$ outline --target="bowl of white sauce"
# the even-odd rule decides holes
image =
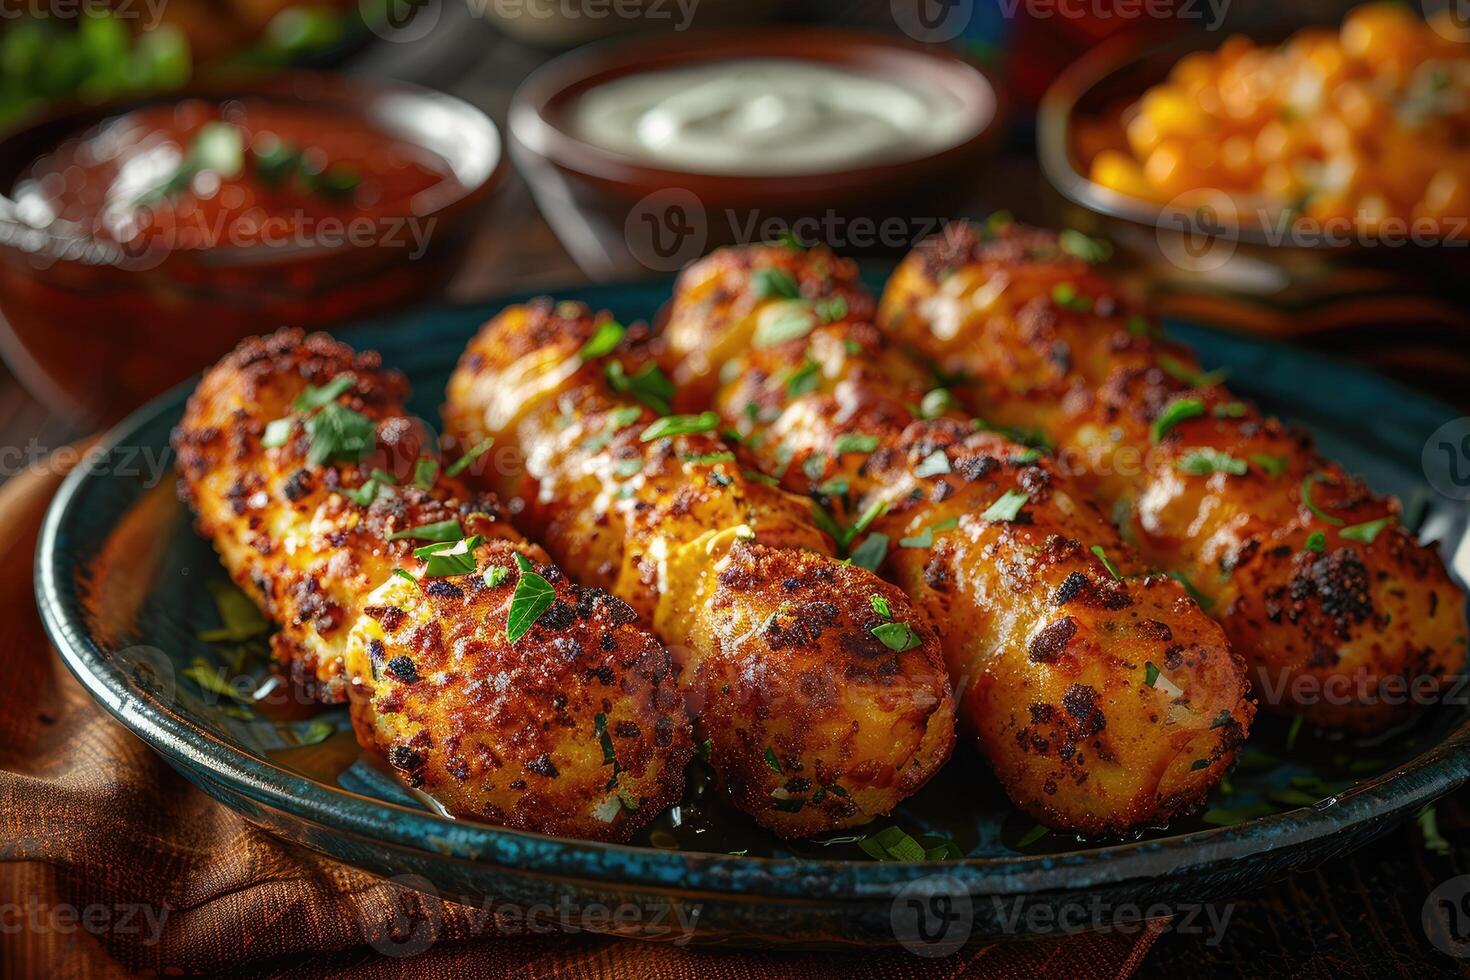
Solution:
[[[983,162],[998,128],[1001,101],[986,75],[957,57],[892,38],[833,29],[787,29],[609,42],[574,51],[543,66],[516,93],[510,109],[511,150],[548,220],[584,270],[598,279],[673,270],[715,246],[793,236],[807,242],[822,240],[854,253],[899,253],[933,231],[984,183]]]

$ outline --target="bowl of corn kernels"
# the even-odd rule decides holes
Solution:
[[[1304,27],[1283,38],[1196,36],[1146,50],[1112,47],[1095,50],[1057,81],[1042,104],[1039,137],[1042,165],[1074,225],[1106,235],[1149,269],[1150,286],[1174,312],[1296,335],[1313,330],[1394,320],[1433,331],[1451,328],[1461,349],[1470,312],[1470,23],[1456,18],[1454,0],[1438,10],[1426,0],[1427,18],[1415,4],[1375,3],[1355,8],[1339,24]]]

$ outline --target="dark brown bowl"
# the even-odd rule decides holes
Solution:
[[[822,238],[850,253],[902,253],[927,234],[977,187],[981,164],[999,131],[1001,101],[992,83],[972,65],[948,54],[885,36],[831,29],[784,28],[732,33],[695,34],[599,44],[556,58],[531,75],[514,95],[510,110],[511,151],[549,220],[580,265],[595,278],[674,270],[716,245],[771,238],[789,230],[807,241]],[[567,125],[567,109],[575,98],[596,85],[630,74],[737,58],[776,58],[809,61],[931,84],[957,98],[971,112],[972,124],[960,141],[934,152],[840,171],[787,176],[714,174],[661,168],[578,139]]]
[[[364,122],[447,159],[458,180],[417,214],[419,238],[384,221],[372,241],[330,240],[134,252],[88,235],[37,230],[0,211],[0,347],[22,381],[55,411],[87,426],[108,422],[217,359],[242,337],[287,325],[322,328],[433,295],[455,271],[505,169],[498,130],[487,116],[461,100],[404,83],[291,71],[267,77],[213,82],[181,92],[58,111],[0,140],[0,194],[8,196],[33,160],[100,122],[146,106],[192,99],[246,98],[327,109]]]
[[[1102,117],[1164,79],[1177,61],[1189,52],[1219,45],[1219,36],[1191,36],[1153,47],[1125,38],[1099,48],[1070,67],[1050,88],[1040,107],[1038,130],[1040,164],[1059,201],[1061,223],[1113,240],[1166,314],[1278,337],[1318,339],[1340,354],[1359,357],[1424,384],[1426,371],[1439,376],[1430,383],[1462,387],[1470,371],[1464,340],[1470,312],[1470,242],[1377,242],[1282,234],[1271,228],[1232,219],[1223,209],[1161,205],[1115,192],[1087,179],[1087,162],[1079,158],[1073,131],[1077,119]]]

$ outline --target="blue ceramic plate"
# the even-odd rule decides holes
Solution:
[[[651,938],[766,945],[832,946],[898,943],[927,950],[1011,934],[1036,910],[1082,912],[1090,926],[1131,919],[1142,908],[1215,900],[1356,846],[1470,777],[1470,726],[1464,706],[1437,708],[1405,731],[1367,743],[1339,740],[1270,719],[1260,721],[1242,763],[1205,815],[1127,842],[1083,842],[1046,832],[1012,809],[976,757],[963,747],[941,775],[888,820],[921,841],[951,840],[964,856],[939,863],[874,862],[849,835],[818,842],[782,843],[722,805],[707,773],[695,768],[687,795],[629,847],[557,839],[447,818],[433,811],[356,750],[343,709],[308,714],[276,707],[259,636],[221,635],[228,579],[174,494],[166,442],[187,398],[187,385],[144,407],[110,433],[102,453],[71,474],[50,508],[37,556],[37,595],[48,630],[71,669],[98,701],[202,789],[274,834],[364,869],[461,901],[548,905],[565,924]],[[1315,432],[1324,448],[1383,492],[1398,494],[1425,534],[1445,543],[1446,559],[1466,535],[1466,506],[1430,492],[1419,461],[1425,440],[1455,413],[1368,373],[1251,339],[1175,325],[1208,367],[1229,366],[1238,390]],[[412,411],[433,420],[449,373],[469,336],[512,297],[479,307],[430,309],[342,332],[342,338],[406,372],[416,390]],[[670,293],[668,282],[562,290],[559,296],[610,309],[625,321],[650,317]]]

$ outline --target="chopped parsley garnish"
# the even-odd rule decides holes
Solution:
[[[1344,525],[1344,520],[1324,512],[1314,501],[1311,494],[1311,488],[1313,484],[1323,479],[1321,473],[1315,472],[1305,477],[1301,485],[1300,494],[1303,503],[1311,513],[1332,526],[1339,527]]]
[[[396,577],[402,578],[412,583],[415,587],[419,587],[419,580],[411,573],[405,569],[401,568],[394,568],[391,574]]]
[[[360,506],[365,507],[370,506],[376,498],[380,486],[377,480],[371,478],[355,489],[343,491],[343,495]]]
[[[1059,234],[1059,245],[1064,252],[1091,264],[1106,262],[1113,255],[1113,247],[1109,241],[1093,238],[1073,229],[1064,229]]]
[[[935,532],[953,529],[958,526],[958,518],[953,517],[925,528],[919,535],[900,539],[899,543],[900,547],[909,548],[930,548],[933,544],[933,536]]]
[[[1039,841],[1051,832],[1048,827],[1038,824],[1020,838],[1017,844],[1017,848],[1022,848],[1027,847]]]
[[[784,774],[778,758],[772,747],[768,746],[764,750],[763,757],[768,768],[778,774]]]
[[[808,357],[800,367],[791,372],[786,381],[786,389],[789,396],[793,398],[815,391],[821,379],[819,367],[817,363]]]
[[[784,309],[779,310],[772,316],[762,319],[757,328],[752,343],[757,347],[770,347],[801,338],[809,334],[816,324],[814,316],[809,305],[803,301],[789,300],[783,304]]]
[[[810,455],[803,461],[802,466],[803,473],[813,482],[821,480],[826,470],[826,457],[824,453],[817,452]]]
[[[734,453],[727,451],[721,451],[703,454],[681,454],[680,458],[682,462],[694,465],[710,465],[722,462],[733,462],[735,458]]]
[[[1052,292],[1052,299],[1058,306],[1082,312],[1090,312],[1094,306],[1091,300],[1078,294],[1075,285],[1069,282],[1056,284]]]
[[[850,559],[853,564],[866,568],[871,571],[876,571],[886,557],[890,539],[884,534],[875,532],[866,537],[859,545],[850,552]]]
[[[424,576],[432,578],[471,574],[475,571],[476,565],[474,550],[483,540],[481,536],[477,535],[461,540],[447,547],[442,544],[434,544],[415,549],[414,557],[425,562]]]
[[[880,500],[872,502],[851,526],[841,533],[839,544],[844,549],[860,534],[864,532],[881,515],[887,511],[888,503]]]
[[[1207,611],[1215,604],[1215,600],[1201,592],[1186,575],[1177,571],[1166,572],[1166,576],[1178,582],[1186,592],[1203,610]]]
[[[306,459],[310,466],[319,466],[332,461],[354,462],[373,446],[376,435],[376,426],[369,418],[336,403],[329,403],[307,419],[306,428],[312,440]]]
[[[917,841],[897,826],[891,826],[858,840],[858,845],[864,852],[877,861],[901,861],[914,862],[926,860],[927,855],[926,849]]]
[[[1280,477],[1286,470],[1289,464],[1289,460],[1287,456],[1256,453],[1249,457],[1250,461],[1272,478]]]
[[[946,388],[940,387],[931,390],[924,395],[919,407],[919,416],[924,419],[931,419],[939,417],[954,407],[954,398],[951,392]]]
[[[1214,408],[1212,414],[1217,418],[1241,418],[1247,413],[1247,404],[1237,401],[1217,404]]]
[[[892,619],[891,607],[886,598],[876,593],[870,595],[870,605],[875,613],[887,619]]]
[[[843,541],[844,535],[834,519],[824,506],[813,500],[812,507],[813,519],[818,528],[839,543]]]
[[[1033,463],[1040,459],[1043,454],[1042,450],[1033,447],[1027,449],[1022,452],[1009,457],[1008,460],[1012,465],[1017,466],[1029,464]]]
[[[1090,550],[1101,562],[1114,579],[1122,580],[1123,576],[1116,565],[1107,554],[1103,546],[1099,545],[1092,545]]]
[[[200,172],[211,172],[226,180],[236,177],[242,172],[244,159],[244,140],[240,129],[232,124],[214,120],[200,127],[175,171],[160,183],[140,196],[134,204],[141,204],[160,197],[169,197],[185,190]]]
[[[1029,494],[1014,490],[1007,490],[980,515],[983,520],[1011,522],[1016,520],[1025,504],[1029,502]]]
[[[1205,414],[1204,404],[1198,399],[1178,399],[1170,404],[1153,423],[1151,429],[1152,441],[1157,444],[1172,430],[1182,422]]]
[[[287,443],[294,425],[294,418],[287,417],[274,420],[268,423],[262,436],[262,447],[267,448],[279,448]]]
[[[849,310],[848,303],[844,297],[839,296],[830,298],[817,300],[813,302],[813,309],[820,321],[824,323],[831,323],[843,320],[847,317]],[[848,354],[855,356],[861,352],[861,347],[856,351],[848,349]]]
[[[521,574],[512,597],[506,629],[506,640],[512,644],[518,641],[554,602],[554,589],[546,579],[534,571],[532,564],[525,556],[517,552],[513,557]]]
[[[1159,353],[1158,362],[1161,369],[1175,379],[1196,388],[1206,388],[1221,383],[1229,377],[1229,371],[1223,368],[1208,372],[1198,371],[1186,363],[1166,353]]]
[[[1310,533],[1305,542],[1305,549],[1319,553],[1324,552],[1326,547],[1325,533],[1319,530]]]
[[[833,444],[833,453],[838,456],[851,453],[870,453],[877,449],[880,441],[877,436],[865,434],[844,434],[837,437]]]
[[[457,519],[445,521],[403,529],[389,535],[389,540],[397,540],[408,539],[435,542],[453,542],[465,537],[461,522]]]
[[[714,411],[706,411],[695,415],[668,415],[654,421],[640,434],[640,441],[647,442],[679,435],[713,431],[719,427],[719,417]]]
[[[473,447],[447,468],[446,475],[450,477],[456,477],[469,467],[493,445],[494,441],[493,437],[488,437]]]
[[[1126,326],[1130,333],[1136,336],[1149,336],[1152,332],[1152,327],[1149,321],[1146,317],[1136,314],[1131,314],[1126,321]]]
[[[887,647],[896,652],[905,652],[921,645],[922,641],[918,635],[908,624],[900,622],[887,622],[873,628],[870,632]]]
[[[914,475],[919,478],[951,473],[951,466],[948,458],[943,450],[936,450],[920,462],[914,470]]]
[[[254,602],[232,583],[224,581],[208,581],[207,586],[223,626],[201,631],[197,634],[199,640],[206,642],[242,642],[267,633],[271,627]]]
[[[594,333],[581,348],[577,354],[583,362],[593,360],[612,352],[623,338],[626,329],[620,322],[609,320],[598,325]]]
[[[625,479],[637,475],[642,471],[644,464],[642,457],[631,457],[618,460],[614,467],[615,476]]]
[[[1345,539],[1371,544],[1382,531],[1394,522],[1394,516],[1389,515],[1381,518],[1345,527],[1339,531],[1339,535]]]
[[[440,465],[438,461],[425,456],[416,461],[414,476],[414,485],[423,490],[431,490],[439,474]]]
[[[1210,447],[1203,447],[1187,452],[1176,464],[1178,469],[1187,474],[1197,476],[1205,476],[1218,473],[1240,476],[1248,473],[1248,466],[1246,462]]]
[[[397,478],[392,474],[385,471],[380,468],[374,468],[370,473],[370,477],[381,484],[391,486],[396,486],[398,482]]]
[[[1158,667],[1150,661],[1145,663],[1145,685],[1150,688],[1154,688],[1160,673]]]
[[[620,361],[610,360],[605,364],[604,373],[609,386],[619,393],[631,395],[660,415],[667,415],[671,410],[671,404],[675,391],[674,386],[657,365],[648,364],[635,375],[629,377]]]
[[[345,372],[336,376],[327,384],[321,387],[309,386],[293,400],[292,407],[298,411],[305,412],[323,407],[333,402],[350,388],[356,381],[355,375],[350,372]]]
[[[780,298],[795,299],[800,297],[799,285],[793,276],[783,269],[771,267],[754,270],[751,274],[751,286],[758,298]]]
[[[742,470],[742,474],[745,478],[755,482],[771,486],[779,485],[779,480],[766,474],[751,470]]]
[[[616,751],[607,728],[607,719],[605,714],[598,712],[594,718],[594,734],[598,738],[603,754],[603,765],[616,765]]]
[[[1304,724],[1305,719],[1303,714],[1298,714],[1293,717],[1286,737],[1285,746],[1288,751],[1293,750]]]
[[[499,586],[508,578],[510,574],[509,570],[501,566],[491,565],[484,574],[483,579],[487,587],[494,588]]]

